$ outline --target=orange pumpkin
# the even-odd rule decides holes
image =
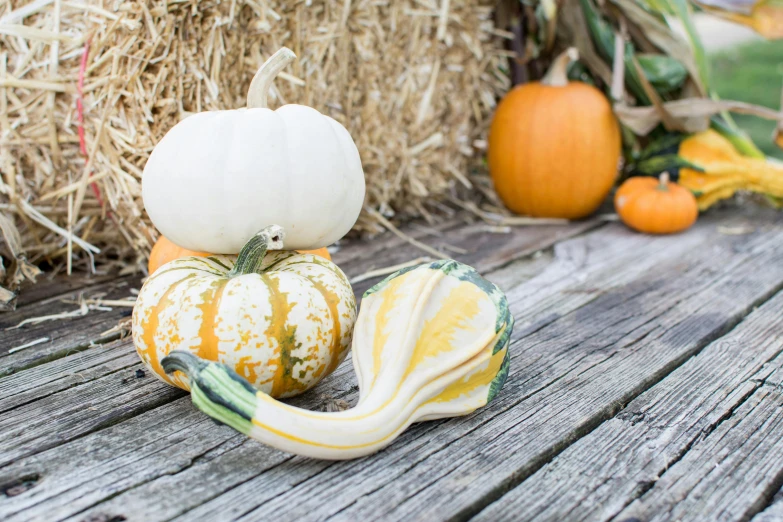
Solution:
[[[653,234],[667,234],[679,232],[687,229],[694,224],[698,216],[698,208],[696,199],[690,191],[676,183],[670,182],[668,173],[663,173],[658,180],[648,177],[634,177],[625,181],[617,191],[614,200],[616,210],[622,221],[629,227],[638,231]]]
[[[154,245],[151,252],[148,263],[148,273],[152,274],[161,266],[175,259],[188,256],[205,257],[209,255],[208,253],[192,251],[181,247],[172,242],[162,235]]]
[[[178,246],[162,235],[152,248],[148,264],[148,273],[151,275],[161,266],[173,260],[188,256],[204,257],[212,255],[208,253],[192,251]],[[328,260],[332,259],[326,247],[315,250],[300,250],[301,253],[308,253],[320,256]]]
[[[547,75],[541,81],[521,85],[511,90],[498,105],[490,129],[488,147],[489,168],[497,193],[506,206],[515,213],[534,216],[578,219],[593,213],[608,195],[616,179],[621,151],[620,129],[609,102],[597,88],[581,82],[569,82],[566,74],[569,63],[579,57],[576,49],[571,48],[556,59]]]

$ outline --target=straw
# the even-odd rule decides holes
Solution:
[[[366,207],[353,232],[374,234],[387,229],[394,231],[401,220],[422,216],[432,223],[453,213],[445,198],[475,199],[486,188],[470,172],[484,154],[473,145],[485,143],[488,120],[496,100],[508,90],[506,32],[493,25],[493,0],[403,0],[391,2],[320,0],[100,2],[96,0],[35,0],[0,4],[0,47],[5,65],[0,76],[0,108],[0,209],[19,231],[23,250],[33,262],[45,260],[69,270],[89,265],[87,257],[94,255],[103,263],[119,259],[141,268],[158,235],[142,208],[141,175],[152,149],[175,124],[196,111],[243,108],[250,81],[261,63],[283,45],[297,52],[298,60],[278,78],[269,94],[272,109],[289,102],[309,105],[345,125],[359,148],[367,181]],[[416,245],[430,255],[443,254],[425,245]]]

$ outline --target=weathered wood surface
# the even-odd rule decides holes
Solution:
[[[648,237],[596,221],[558,227],[516,228],[512,234],[489,234],[480,223],[465,224],[459,217],[436,230],[416,229],[411,233],[436,248],[468,251],[452,256],[472,263],[506,289],[517,324],[512,347],[512,373],[501,395],[487,408],[468,417],[415,425],[386,450],[362,460],[334,463],[299,458],[265,447],[213,422],[192,408],[189,398],[146,375],[136,377],[135,353],[127,340],[88,347],[45,363],[23,365],[0,381],[0,488],[0,520],[62,519],[199,520],[255,519],[296,520],[442,520],[471,518],[575,520],[633,516],[684,516],[699,508],[746,518],[762,512],[782,485],[783,463],[777,441],[775,374],[783,298],[774,297],[783,285],[783,220],[769,211],[731,209],[731,213],[709,213],[688,233],[672,237]],[[418,249],[391,235],[368,245],[348,244],[333,257],[352,276],[422,256]],[[292,403],[317,409],[330,399],[356,400],[358,394],[350,365],[344,364],[325,383]],[[736,474],[727,479],[702,464],[730,449],[736,452]],[[758,474],[742,501],[728,502],[724,493],[754,472]],[[574,493],[548,489],[549,482],[570,470]],[[743,440],[716,435],[734,424],[748,434]],[[684,512],[667,502],[673,491],[683,497]],[[25,304],[14,314],[30,313]]]
[[[130,276],[92,284],[93,279],[82,279],[87,285],[64,293],[56,292],[51,296],[19,307],[16,311],[0,315],[0,340],[0,376],[9,374],[44,363],[87,348],[92,344],[103,342],[117,338],[118,334],[101,335],[118,324],[119,319],[130,315],[131,308],[116,307],[109,311],[94,311],[68,318],[44,321],[16,327],[26,321],[80,310],[79,299],[99,296],[104,299],[121,299],[131,296],[131,289],[140,287],[140,276]],[[27,348],[19,348],[34,341],[44,341]]]
[[[734,470],[708,456],[703,449],[728,425],[734,430],[738,415],[734,412],[752,398],[761,387],[775,386],[766,380],[783,362],[783,293],[779,293],[747,318],[727,335],[715,341],[660,382],[634,400],[615,416],[575,443],[518,486],[481,512],[475,519],[488,521],[509,518],[552,520],[608,520],[618,516],[629,502],[641,496],[642,505],[649,506],[645,500],[651,495],[660,501],[666,494],[671,502],[680,502],[689,496],[669,486],[680,469],[685,470],[701,464],[722,474],[728,479]],[[771,489],[749,495],[726,494],[724,499],[735,501],[764,501],[779,488],[777,473],[783,470],[781,463],[750,460],[759,467],[752,475],[743,474],[730,481],[737,489],[750,488],[753,481],[768,481]],[[700,513],[714,513],[729,520],[743,518],[735,505],[730,517],[724,509],[706,502],[704,491],[695,497],[705,504],[677,514],[662,509],[632,510],[619,516],[619,520],[636,516],[647,521],[656,512],[665,519],[695,517]],[[734,443],[746,441],[748,432],[735,431],[731,438]],[[783,450],[783,438],[778,434],[766,442]],[[740,448],[732,458],[747,458]],[[769,465],[781,467],[771,473],[764,470]],[[689,462],[681,460],[687,453]]]

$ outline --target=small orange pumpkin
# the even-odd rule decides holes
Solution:
[[[634,177],[625,181],[617,191],[614,200],[615,208],[623,223],[635,230],[651,234],[667,234],[679,232],[687,229],[693,225],[698,216],[698,206],[695,198],[690,191],[674,182],[669,182],[669,173],[663,173],[658,180],[648,177]]]
[[[152,248],[148,264],[148,273],[151,275],[161,266],[173,260],[188,256],[203,257],[212,255],[208,253],[193,251],[180,247],[162,235]],[[300,253],[308,253],[317,255],[331,261],[331,257],[326,247],[314,250],[299,250]]]
[[[557,58],[543,81],[524,84],[512,89],[498,105],[490,129],[488,145],[488,164],[496,191],[505,205],[515,213],[534,216],[578,219],[593,213],[608,195],[616,179],[621,151],[621,133],[609,101],[597,88],[581,82],[569,82],[566,74],[569,63],[578,58],[577,49],[571,48]]]

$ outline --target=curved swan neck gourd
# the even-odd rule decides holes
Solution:
[[[231,277],[259,272],[263,263],[264,257],[268,250],[282,250],[284,247],[284,230],[279,225],[269,225],[255,235],[247,242],[238,255],[235,265],[228,274]]]
[[[282,70],[296,59],[295,53],[287,48],[283,47],[271,56],[259,69],[254,76],[248,89],[247,104],[247,108],[268,108],[267,98],[269,90],[275,78]]]
[[[472,268],[451,260],[444,260],[400,271],[372,288],[365,295],[354,331],[353,362],[361,392],[358,404],[352,409],[339,412],[313,412],[284,404],[259,391],[225,365],[206,361],[189,353],[175,351],[161,361],[166,373],[179,371],[187,376],[194,404],[213,418],[273,447],[304,456],[327,459],[350,459],[370,454],[389,444],[413,422],[468,414],[485,405],[496,396],[508,376],[509,362],[508,349],[513,323],[504,295],[496,286],[480,277]]]

